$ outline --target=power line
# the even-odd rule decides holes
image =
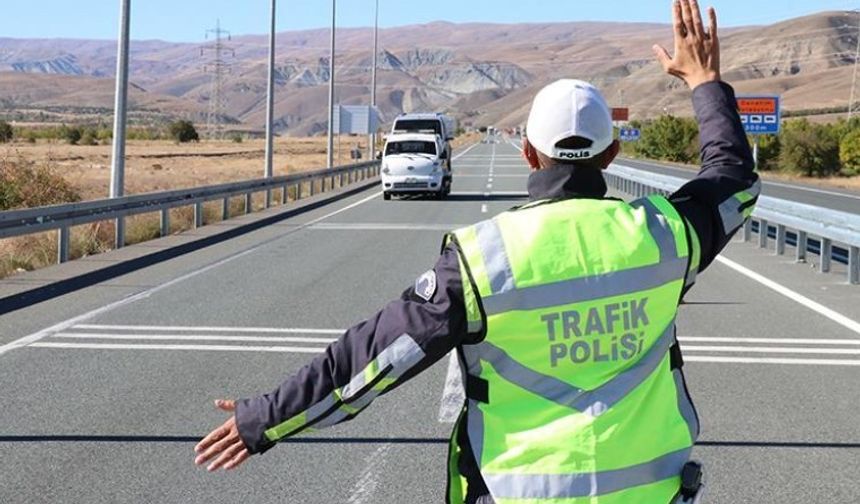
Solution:
[[[207,118],[207,134],[210,139],[219,140],[223,139],[224,129],[224,121],[226,106],[223,90],[225,76],[231,72],[231,64],[226,60],[227,55],[235,57],[235,50],[225,47],[224,40],[231,41],[231,36],[230,32],[222,29],[218,18],[216,28],[205,31],[207,40],[210,35],[214,36],[215,42],[201,48],[201,56],[205,56],[207,53],[211,54],[211,58],[204,67],[204,72],[211,73],[212,77],[209,99],[209,108]]]

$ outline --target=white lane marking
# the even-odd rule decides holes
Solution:
[[[299,347],[277,346],[239,346],[217,345],[179,345],[157,344],[123,344],[101,343],[75,343],[53,342],[34,342],[26,347],[31,348],[70,349],[105,350],[136,350],[159,351],[209,351],[232,352],[259,352],[282,353],[307,353],[314,354],[326,351],[326,347]]]
[[[681,343],[688,342],[721,343],[739,343],[762,344],[787,344],[810,345],[860,345],[860,340],[852,339],[819,339],[809,338],[805,339],[801,338],[742,338],[720,337],[679,337],[677,338]]]
[[[333,230],[340,231],[347,231],[351,230],[364,231],[370,230],[377,231],[396,231],[400,232],[407,231],[449,231],[453,229],[458,229],[462,227],[468,226],[468,224],[397,224],[375,223],[368,223],[364,224],[360,223],[350,224],[351,223],[333,224],[320,224],[307,228],[312,231],[329,231]]]
[[[96,333],[59,333],[52,336],[53,338],[76,339],[96,339],[137,341],[135,340],[152,341],[223,341],[246,342],[287,343],[310,343],[321,344],[335,342],[338,338],[306,337],[251,336],[193,335],[160,334],[156,335],[150,334],[118,334]]]
[[[462,152],[452,158],[452,161],[456,160],[462,157],[480,144],[479,143],[475,143],[471,145],[471,146],[467,148]]]
[[[348,504],[368,504],[379,500],[376,494],[380,484],[380,477],[392,445],[391,443],[386,443],[375,450],[365,461],[363,470],[359,479],[353,487],[348,498]]]
[[[438,419],[440,423],[453,423],[457,420],[465,400],[464,390],[462,383],[462,376],[456,352],[451,352],[441,401]]]
[[[496,178],[528,178],[529,174],[526,173],[522,174],[494,174],[493,177]],[[484,175],[468,174],[458,174],[457,177],[460,178],[484,178]]]
[[[492,183],[493,181],[493,177],[489,177],[488,180],[489,183]]]
[[[109,325],[87,324],[78,324],[71,329],[94,330],[127,331],[141,331],[148,332],[152,331],[161,332],[222,332],[239,333],[276,333],[299,334],[313,334],[340,335],[344,333],[345,329],[288,328],[237,327],[188,326],[154,326],[132,325]]]
[[[486,185],[488,186],[487,187],[488,189],[492,189],[493,185],[494,184],[490,183]]]
[[[71,318],[37,332],[0,346],[0,356],[11,350],[32,344],[44,338],[65,330],[71,327],[113,310],[149,297],[158,292],[215,269],[254,252],[270,244],[270,240],[201,268],[180,276],[151,288]],[[301,225],[294,229],[297,231],[349,210],[377,198],[382,195],[382,190],[368,197]]]
[[[523,191],[522,192],[512,191],[494,191],[492,194],[497,197],[528,197],[528,193]],[[451,194],[456,195],[484,195],[488,196],[490,193],[488,192],[474,191],[459,191]]]
[[[481,211],[483,213],[487,213],[488,209],[487,204],[482,204]]]
[[[769,185],[804,191],[814,192],[829,195],[837,196],[854,199],[860,199],[860,195],[850,194],[808,187],[788,184],[763,180],[762,182],[765,186]]]
[[[820,314],[850,330],[860,335],[860,323],[843,315],[804,296],[737,263],[721,255],[716,258],[717,261],[754,280],[784,296]]]
[[[740,357],[721,357],[699,356],[684,356],[684,362],[717,363],[763,364],[798,365],[811,365],[834,366],[860,366],[860,360],[820,359],[802,359],[780,358],[762,358]]]
[[[820,348],[808,348],[796,347],[792,348],[784,347],[744,347],[722,346],[698,346],[680,345],[683,352],[716,352],[739,353],[772,353],[777,354],[781,353],[810,354],[860,355],[860,349]]]

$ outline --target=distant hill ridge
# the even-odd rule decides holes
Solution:
[[[378,103],[386,117],[413,110],[448,110],[466,123],[511,126],[524,122],[532,96],[542,85],[564,76],[595,82],[613,105],[629,106],[633,117],[649,117],[666,112],[690,115],[689,92],[664,74],[652,58],[650,47],[655,42],[671,45],[671,27],[657,24],[587,22],[526,24],[434,23],[385,29],[380,34]],[[722,37],[724,77],[742,93],[762,92],[782,94],[787,109],[809,109],[844,106],[848,100],[857,42],[858,15],[851,12],[824,12],[771,25],[725,30]],[[112,77],[115,70],[115,41],[0,38],[0,113],[30,119],[35,112],[61,111],[65,114],[109,114],[113,100]],[[141,41],[132,43],[131,78],[135,86],[130,100],[133,109],[155,116],[204,119],[210,96],[210,77],[204,73],[199,44]],[[298,135],[322,133],[326,127],[329,31],[321,29],[281,33],[278,37],[276,119],[278,130]],[[235,37],[228,45],[235,53],[225,88],[228,116],[250,128],[261,128],[264,118],[267,37],[261,36]],[[364,27],[338,30],[337,81],[338,101],[349,104],[368,103],[372,31]]]

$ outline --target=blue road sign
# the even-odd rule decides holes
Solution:
[[[633,128],[627,128],[619,130],[619,138],[621,141],[628,142],[638,141],[641,137],[641,133],[639,129]]]
[[[779,134],[780,130],[781,115],[780,110],[780,96],[742,96],[737,98],[738,108],[741,120],[745,130],[749,134]]]

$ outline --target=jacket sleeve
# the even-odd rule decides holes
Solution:
[[[284,438],[334,425],[352,419],[378,396],[388,392],[429,367],[458,346],[467,335],[466,309],[464,304],[458,251],[452,243],[445,248],[434,268],[423,275],[400,298],[390,303],[371,318],[349,329],[323,353],[270,393],[237,402],[235,412],[240,435],[251,453],[262,453]]]
[[[761,190],[761,183],[754,169],[752,154],[738,112],[733,88],[724,82],[710,82],[698,86],[693,92],[693,103],[700,131],[700,150],[702,166],[698,176],[684,185],[669,199],[687,222],[694,262],[698,254],[698,269],[693,265],[687,287],[692,285],[696,273],[705,270],[728,243],[733,235],[751,215]]]

